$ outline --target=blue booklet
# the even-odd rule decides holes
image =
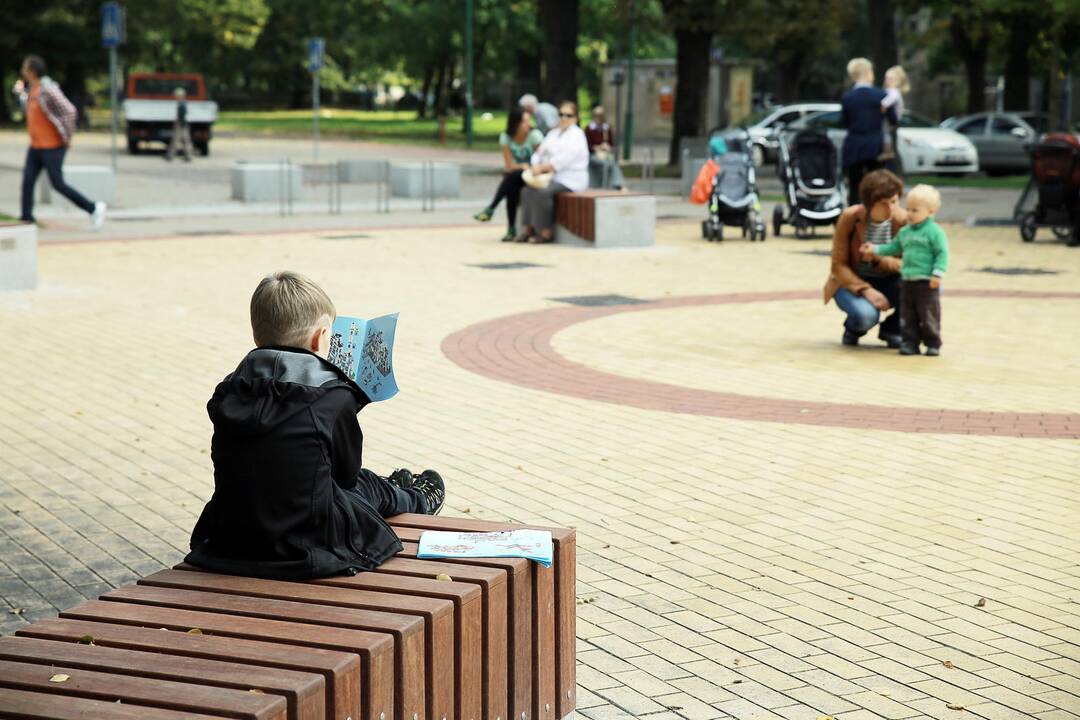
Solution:
[[[338,316],[332,327],[328,361],[342,370],[359,385],[373,402],[391,398],[399,391],[393,372],[393,349],[398,313],[370,319],[344,316]]]

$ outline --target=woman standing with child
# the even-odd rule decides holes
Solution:
[[[883,164],[880,158],[883,151],[882,127],[883,111],[889,121],[896,123],[899,119],[895,107],[885,108],[886,91],[874,86],[874,71],[872,63],[867,58],[854,58],[847,64],[847,72],[854,86],[843,95],[841,102],[841,121],[847,132],[842,145],[842,164],[848,175],[849,189],[849,205],[855,205],[860,201],[859,189],[862,178],[869,172],[881,168]]]
[[[544,138],[540,131],[532,127],[532,114],[519,106],[508,113],[506,130],[499,135],[499,142],[504,163],[504,174],[495,194],[488,206],[473,217],[480,222],[490,222],[496,208],[503,198],[506,198],[507,230],[501,241],[512,241],[516,235],[516,218],[521,190],[524,186],[521,173],[528,168],[532,154]]]

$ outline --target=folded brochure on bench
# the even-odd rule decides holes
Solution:
[[[394,313],[370,319],[345,316],[338,316],[332,326],[328,361],[342,370],[362,388],[372,402],[389,399],[399,392],[393,369],[393,350],[398,314]]]
[[[546,530],[520,529],[512,531],[477,532],[424,531],[420,537],[417,558],[492,558],[514,557],[532,560],[546,567],[551,567],[553,553],[551,532]]]

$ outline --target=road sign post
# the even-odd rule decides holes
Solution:
[[[126,31],[125,14],[118,2],[105,2],[101,8],[101,23],[102,45],[108,49],[109,55],[110,90],[111,124],[111,160],[112,168],[115,174],[117,167],[118,98],[117,76],[118,72],[117,53],[117,47],[126,40]]]
[[[474,23],[473,0],[466,0],[465,49],[465,67],[466,83],[464,124],[466,146],[471,148],[473,139],[473,35]]]
[[[311,38],[308,43],[308,68],[312,75],[313,136],[313,160],[318,163],[319,129],[320,89],[320,71],[324,64],[325,50],[325,38]]]

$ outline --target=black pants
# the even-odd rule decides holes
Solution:
[[[41,170],[45,169],[52,187],[58,192],[84,211],[92,214],[95,204],[77,191],[66,184],[63,178],[62,165],[66,151],[65,147],[50,149],[37,149],[32,147],[28,149],[23,171],[21,195],[21,212],[20,219],[25,222],[33,222],[34,187]]]
[[[928,280],[903,281],[903,289],[901,295],[901,314],[903,322],[903,343],[917,347],[921,342],[929,348],[940,348],[942,344],[940,331],[941,321],[940,290],[930,289]]]
[[[517,211],[520,199],[521,189],[525,186],[522,177],[523,170],[518,169],[506,172],[503,177],[489,206],[493,211],[505,197],[507,204],[506,212],[508,228],[512,229],[516,228],[516,221]]]
[[[859,185],[866,174],[883,167],[882,163],[875,159],[873,159],[853,164],[847,168],[849,186],[848,205],[854,205],[860,203],[859,192]]]
[[[426,500],[418,491],[410,489],[404,490],[392,485],[386,480],[370,470],[362,468],[358,474],[356,487],[350,491],[361,496],[384,517],[405,513],[413,513],[428,514],[429,510]]]

